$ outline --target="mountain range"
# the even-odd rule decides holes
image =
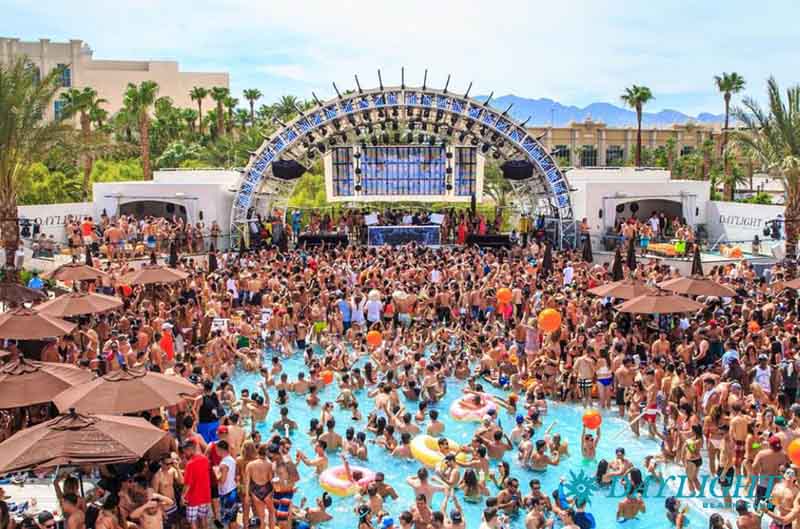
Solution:
[[[513,103],[509,114],[522,122],[529,117],[528,126],[565,126],[572,122],[581,122],[589,118],[596,122],[601,122],[611,127],[636,126],[636,115],[635,111],[608,103],[598,102],[582,108],[575,106],[566,106],[556,101],[546,98],[533,99],[510,95],[490,99],[490,106],[496,109],[504,110]],[[643,112],[643,127],[667,127],[673,124],[683,124],[689,122],[710,124],[723,123],[724,115],[701,113],[696,116],[691,116],[675,110],[665,109],[658,112]],[[485,101],[488,96],[477,96],[478,100]]]

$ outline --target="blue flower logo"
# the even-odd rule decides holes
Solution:
[[[599,488],[594,478],[585,474],[581,469],[577,474],[570,470],[570,478],[565,487],[568,495],[574,499],[576,504],[580,505],[587,504],[591,504],[590,498]]]

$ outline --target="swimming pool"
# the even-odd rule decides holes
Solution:
[[[516,451],[509,451],[504,459],[511,465],[511,475],[519,479],[522,494],[530,493],[529,480],[537,478],[542,482],[542,491],[548,494],[557,489],[561,477],[569,477],[570,471],[595,475],[596,463],[584,463],[580,451],[581,418],[583,411],[579,405],[550,403],[548,414],[544,417],[542,430],[537,431],[536,439],[541,439],[545,428],[556,420],[552,433],[559,433],[569,444],[570,456],[561,459],[559,467],[551,467],[546,473],[538,474],[520,467],[516,460]],[[384,480],[398,491],[399,499],[386,499],[385,508],[396,521],[402,511],[411,508],[413,501],[413,491],[406,483],[406,478],[415,474],[421,464],[414,459],[406,461],[391,457],[384,449],[368,442],[368,461],[356,463],[386,475]],[[658,444],[648,439],[635,439],[630,431],[617,437],[625,423],[616,417],[616,410],[604,413],[601,442],[597,452],[597,461],[603,458],[612,461],[616,447],[623,446],[628,459],[641,469],[644,456],[658,452]],[[443,436],[460,443],[468,443],[477,423],[455,421],[449,414],[450,404],[463,394],[463,382],[450,379],[444,399],[431,408],[439,410],[440,419],[446,426]],[[298,430],[292,434],[293,451],[298,448],[313,458],[313,449],[307,432],[310,419],[320,417],[321,407],[308,408],[304,397],[294,397],[288,406],[290,418],[298,423]],[[593,496],[587,510],[594,515],[599,529],[615,526],[618,498],[608,498],[608,490],[601,490]],[[366,389],[355,393],[364,419],[359,423],[354,422],[347,410],[335,409],[336,430],[342,437],[348,427],[365,431],[366,418],[375,406]],[[330,513],[335,519],[320,527],[357,528],[357,517],[354,511],[356,500],[352,497],[334,498]],[[663,499],[645,499],[648,511],[638,520],[624,522],[624,528],[667,528]],[[301,479],[298,483],[294,503],[299,504],[301,498],[306,497],[310,505],[323,491],[313,470],[301,464],[299,468]],[[464,502],[462,492],[457,492],[468,529],[478,528],[484,505]],[[259,374],[237,371],[232,380],[238,396],[241,389],[257,390],[257,382],[262,379]],[[275,405],[276,389],[270,388],[271,408],[265,422],[257,426],[264,440],[269,438],[271,425],[278,419],[280,407]],[[301,353],[281,361],[284,370],[293,381],[299,372],[306,370]],[[319,393],[321,402],[334,401],[339,393],[335,383],[323,388]],[[689,512],[690,527],[703,527],[707,518],[702,513]],[[500,423],[508,434],[515,420],[508,412],[500,411]],[[523,513],[510,521],[510,529],[524,529]],[[413,414],[417,409],[417,402],[405,401],[401,393],[400,399]],[[329,454],[330,467],[342,464],[337,454]],[[444,495],[435,495],[433,502],[434,509],[439,508]],[[497,488],[488,483],[491,494],[497,494]],[[488,392],[502,394],[493,388]]]

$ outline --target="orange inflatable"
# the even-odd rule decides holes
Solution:
[[[497,292],[497,299],[499,303],[503,304],[507,304],[511,302],[512,298],[512,291],[508,288],[500,288]]]
[[[754,320],[751,320],[748,324],[748,328],[751,333],[759,332],[761,328],[758,322]]]
[[[375,330],[373,330],[368,332],[367,337],[367,344],[373,347],[376,347],[381,344],[382,340],[382,336],[380,332]]]
[[[588,429],[594,430],[600,427],[602,421],[602,417],[597,410],[587,410],[584,414],[582,418],[582,422],[584,426]]]
[[[538,325],[540,329],[546,332],[553,332],[559,329],[561,325],[561,316],[559,312],[554,309],[548,308],[541,311],[538,316]]]
[[[334,375],[332,371],[328,370],[325,370],[321,372],[321,378],[324,384],[328,385],[332,383],[334,379]]]
[[[788,445],[787,449],[787,455],[794,465],[800,466],[800,438],[796,438]]]

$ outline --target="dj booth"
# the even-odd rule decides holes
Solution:
[[[466,240],[466,245],[476,245],[483,248],[494,247],[500,247],[511,248],[511,243],[509,235],[497,234],[499,235],[469,235]]]
[[[328,233],[326,234],[301,234],[298,238],[297,246],[302,248],[303,246],[309,247],[322,245],[323,243],[327,246],[347,246],[348,242],[348,238],[346,235],[333,233]]]
[[[403,225],[399,226],[368,226],[368,246],[398,246],[414,242],[420,245],[429,246],[440,246],[440,227],[436,225],[412,226],[414,225]]]

